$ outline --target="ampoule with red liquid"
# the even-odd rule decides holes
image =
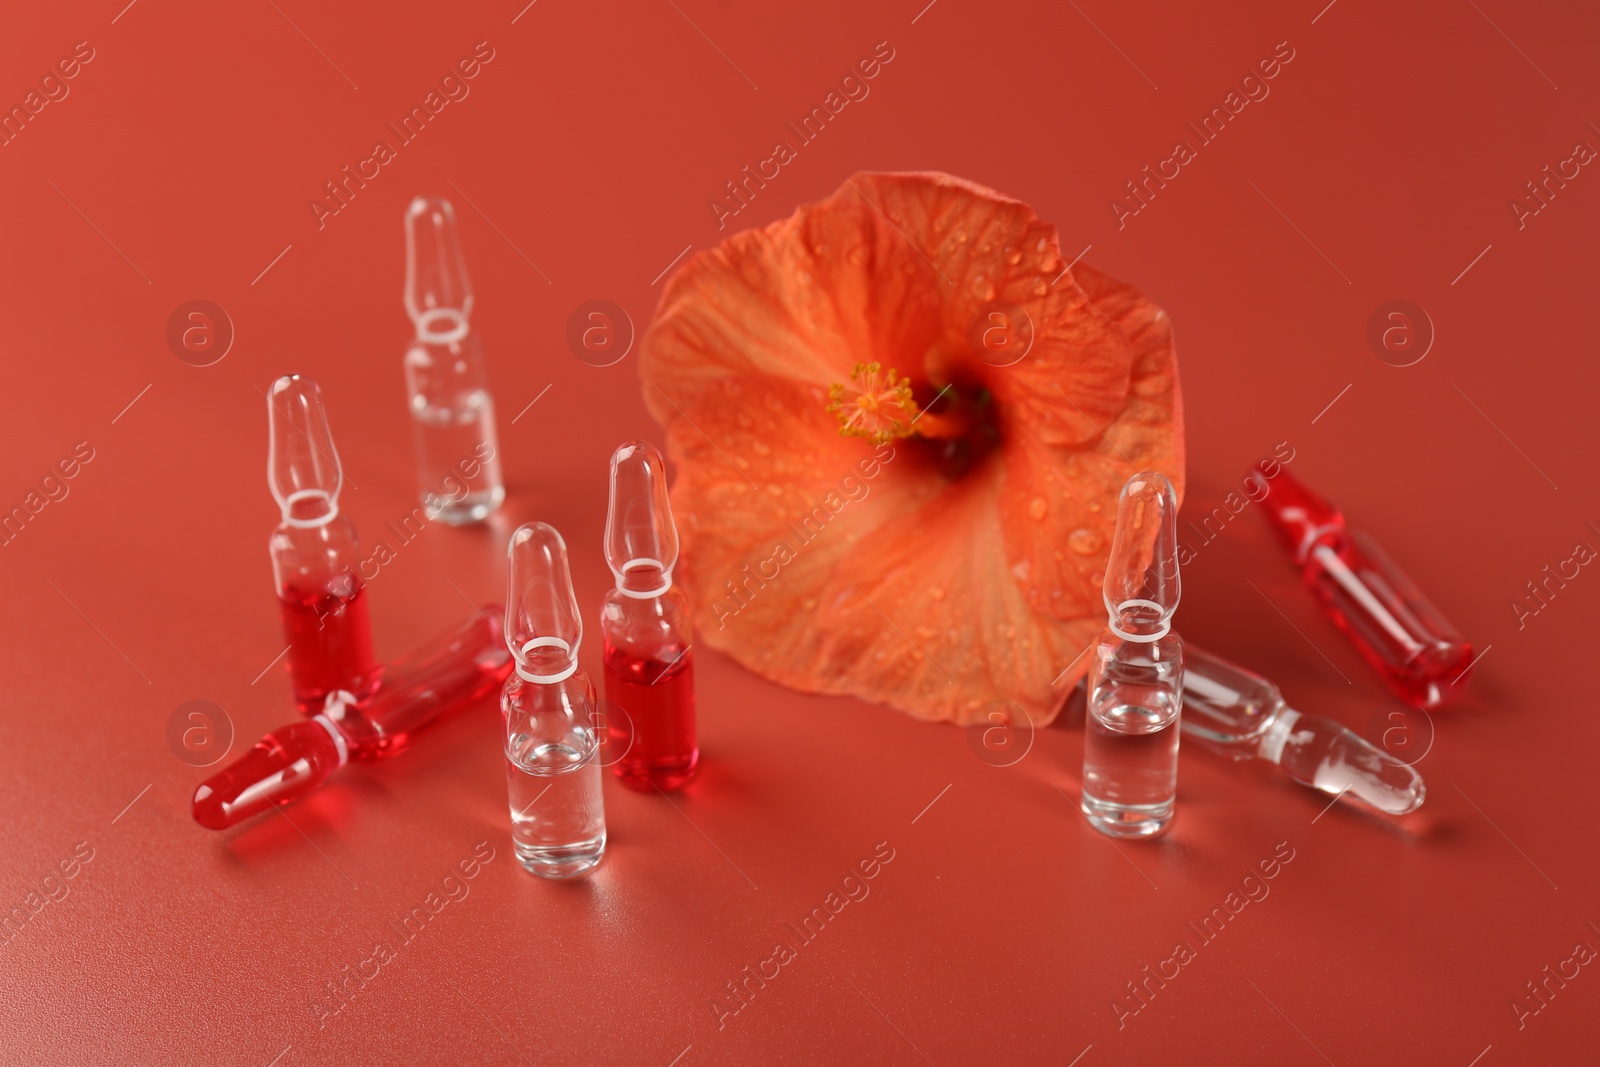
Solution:
[[[346,692],[331,693],[324,707],[311,718],[271,731],[236,761],[201,784],[192,798],[192,815],[198,824],[219,831],[278,805],[293,801],[319,788],[331,773],[348,762],[389,758],[405,750],[420,731],[479,700],[503,683],[511,669],[511,658],[501,634],[503,611],[490,605],[453,630],[390,665],[377,692],[361,707]]]
[[[364,587],[355,570],[360,555],[354,524],[337,507],[343,476],[318,385],[302,374],[278,378],[268,396],[270,441],[268,481],[283,516],[269,543],[284,629],[294,700],[305,715],[321,711],[330,693],[345,691],[358,702],[368,698],[379,683],[380,669],[374,657]]]
[[[1428,709],[1446,704],[1463,689],[1473,660],[1471,646],[1401,569],[1364,533],[1349,529],[1341,511],[1284,470],[1267,483],[1269,493],[1262,502],[1267,516],[1325,612],[1401,700],[1414,707]]]
[[[636,440],[618,448],[611,459],[610,500],[605,535],[605,555],[617,583],[605,600],[601,618],[605,688],[614,773],[628,786],[642,790],[677,788],[693,777],[698,762],[691,625],[688,601],[671,580],[679,545],[669,501],[664,460],[651,444]]]

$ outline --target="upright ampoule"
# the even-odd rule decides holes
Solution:
[[[1406,815],[1422,806],[1426,793],[1422,778],[1410,765],[1399,761],[1334,720],[1321,715],[1304,715],[1287,705],[1276,685],[1264,678],[1190,644],[1184,650],[1182,733],[1189,741],[1232,760],[1259,759],[1279,765],[1289,777],[1312,788],[1389,815]]]
[[[431,518],[455,525],[483,520],[504,501],[493,403],[483,351],[470,323],[474,295],[461,250],[454,210],[447,199],[417,196],[406,213],[407,257],[405,304],[416,334],[404,358],[423,506]]]
[[[363,701],[379,683],[380,669],[374,657],[364,587],[355,570],[360,557],[354,525],[337,507],[343,476],[318,385],[303,375],[279,377],[268,396],[270,442],[267,480],[283,516],[269,543],[285,636],[294,698],[304,714],[320,712],[330,692],[344,691]]]
[[[583,624],[569,574],[566,545],[557,530],[545,523],[531,523],[516,529],[509,546],[509,591],[504,636],[516,663],[501,695],[514,852],[523,866],[535,875],[556,879],[573,877],[594,867],[601,859],[606,843],[594,686],[577,662]]]
[[[1463,689],[1473,660],[1472,648],[1404,572],[1364,533],[1348,529],[1343,513],[1284,470],[1268,483],[1268,495],[1261,501],[1267,517],[1302,573],[1305,582],[1328,616],[1399,698],[1417,708],[1435,708],[1448,702]]]
[[[698,763],[691,622],[687,600],[671,579],[680,546],[668,498],[665,464],[659,452],[649,443],[634,441],[618,447],[611,460],[610,500],[603,547],[616,584],[606,597],[601,615],[608,722],[613,748],[612,770],[627,785],[642,790],[679,787],[692,776]]]
[[[1092,824],[1111,837],[1143,837],[1163,832],[1174,818],[1183,680],[1183,645],[1170,623],[1180,598],[1175,490],[1159,472],[1140,472],[1129,479],[1122,489],[1115,532],[1104,579],[1104,595],[1110,622],[1096,640],[1087,683],[1085,756],[1081,807]]]

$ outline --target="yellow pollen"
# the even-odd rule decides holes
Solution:
[[[880,363],[855,364],[849,384],[835,383],[830,386],[827,410],[839,418],[841,435],[866,437],[875,445],[911,434],[911,417],[917,413],[909,381],[892,369],[885,371]]]

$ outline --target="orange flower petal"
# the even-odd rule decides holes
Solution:
[[[1036,723],[1048,721],[1087,662],[1077,656],[1105,621],[1099,588],[1121,483],[1138,468],[1161,469],[1182,492],[1181,415],[1170,329],[1164,314],[1137,291],[1080,264],[1067,273],[1054,231],[1019,202],[947,175],[857,175],[830,198],[760,231],[746,231],[693,258],[673,276],[642,346],[646,401],[668,432],[668,450],[679,470],[673,494],[684,546],[680,574],[694,595],[700,639],[784,685],[887,702],[925,718],[973,721],[995,699],[1015,700]],[[919,414],[905,436],[882,444],[842,435],[837,403],[858,364],[873,363],[911,382]],[[1022,360],[1002,368],[976,357],[967,336],[995,300],[1022,308],[1033,325],[1032,345]]]

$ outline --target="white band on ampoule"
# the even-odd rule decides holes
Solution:
[[[294,492],[281,502],[282,517],[285,523],[295,528],[316,528],[331,522],[339,513],[336,497],[321,489],[307,489]],[[302,500],[320,499],[326,502],[328,509],[326,514],[313,519],[300,519],[293,517],[292,513],[295,505]]]
[[[323,726],[335,743],[338,754],[340,768],[348,762],[348,750],[346,741],[342,733],[326,714],[320,713],[313,716],[313,720]]]
[[[415,325],[418,340],[427,343],[449,344],[465,338],[470,330],[467,318],[461,311],[454,309],[436,308],[421,312],[416,318]],[[433,330],[434,324],[442,322],[454,323],[450,329],[442,331]]]
[[[1166,636],[1172,627],[1170,617],[1159,603],[1145,599],[1131,599],[1120,604],[1108,620],[1108,628],[1116,635],[1125,640],[1137,643],[1153,643]],[[1159,619],[1157,632],[1147,634],[1131,633],[1118,627],[1116,617],[1130,608],[1150,608],[1164,616]]]
[[[519,659],[516,669],[518,676],[527,681],[539,684],[551,684],[563,681],[575,674],[578,664],[574,654],[572,663],[561,671],[551,674],[535,674],[524,670]],[[555,637],[542,637],[530,640],[523,645],[521,651],[522,655],[526,655],[529,651],[540,648],[557,648],[569,654],[573,653],[571,646],[563,639]]]
[[[622,566],[618,576],[617,591],[628,597],[636,599],[653,599],[667,592],[672,586],[671,571],[659,560],[648,558],[636,558],[629,561]],[[646,591],[637,591],[629,589],[623,584],[622,576],[632,569],[642,569],[646,567],[662,571],[662,583],[659,587]]]
[[[1274,763],[1279,763],[1283,750],[1295,724],[1301,716],[1297,710],[1285,707],[1269,729],[1261,750],[1262,758]]]

